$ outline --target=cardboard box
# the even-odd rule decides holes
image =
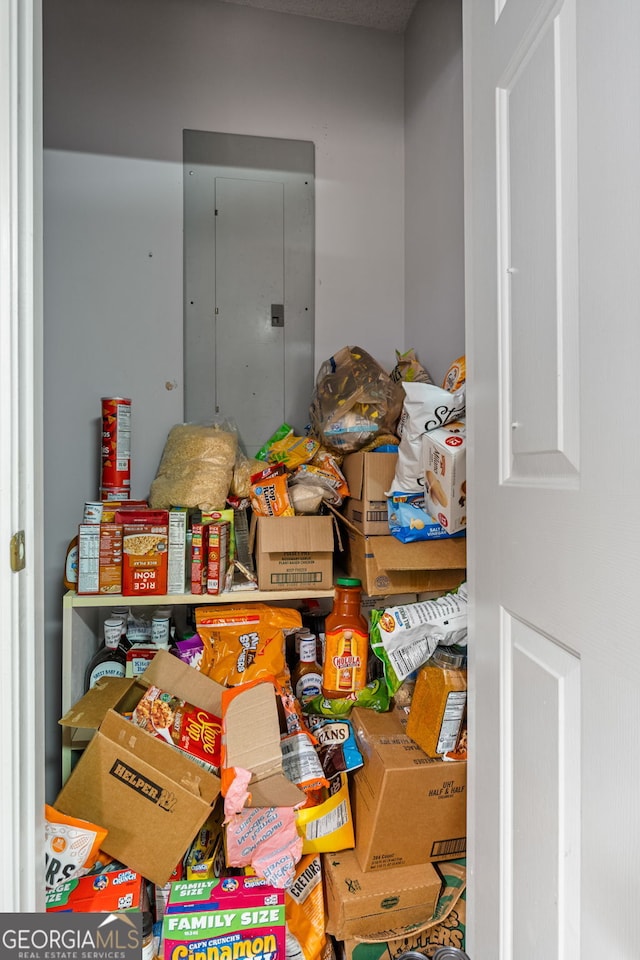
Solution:
[[[347,938],[342,945],[341,960],[400,960],[401,956],[409,951],[420,953],[425,957],[432,958],[440,947],[449,947],[464,951],[466,935],[466,862],[462,859],[437,864],[437,868],[443,879],[443,888],[433,915],[419,925],[413,924],[406,926],[396,925],[376,940],[373,936],[360,939]]]
[[[425,502],[427,510],[450,535],[466,529],[466,428],[464,422],[455,422],[426,433],[423,438],[423,459],[425,474]]]
[[[339,940],[383,933],[392,926],[407,925],[422,922],[434,912],[440,895],[443,880],[431,863],[392,868],[383,872],[366,873],[361,870],[353,851],[323,855],[323,864],[327,905],[327,931]]]
[[[60,811],[101,825],[109,831],[103,850],[162,887],[212,811],[212,805],[220,793],[220,780],[180,750],[131,723],[127,717],[149,686],[157,686],[224,719],[228,766],[252,770],[251,789],[253,806],[297,806],[307,796],[283,775],[276,691],[271,683],[262,682],[253,687],[226,689],[164,650],[160,649],[146,671],[137,679],[104,678],[82,698],[58,721],[65,727],[97,730],[53,805]],[[223,706],[223,698],[231,698],[230,706]]]
[[[434,862],[464,855],[466,848],[466,762],[449,762],[430,758],[404,733],[396,711],[382,714],[361,708],[354,708],[351,718],[365,764],[352,775],[352,801],[356,834],[355,854],[362,871],[370,871],[425,862]]]
[[[333,588],[334,521],[331,516],[296,516],[292,517],[258,517],[255,530],[255,557],[259,589],[272,591],[310,588],[324,590]]]
[[[349,486],[350,496],[344,500],[343,514],[365,535],[389,535],[387,493],[391,489],[397,462],[397,452],[365,452],[359,451],[345,457],[341,468]]]
[[[60,721],[63,726],[96,729],[95,733],[53,805],[64,813],[99,824],[109,831],[102,848],[119,861],[159,885],[164,884],[211,811],[211,806],[220,792],[220,780],[180,751],[133,724],[122,714],[132,711],[148,686],[154,684],[220,716],[222,687],[161,649],[139,680],[109,678],[101,681],[73,706]]]
[[[466,556],[466,538],[404,543],[392,536],[365,536],[349,523],[344,522],[345,532],[344,542],[346,547],[345,563],[347,575],[361,580],[364,593],[370,596],[392,595],[430,591],[444,592],[459,586],[465,580]]]

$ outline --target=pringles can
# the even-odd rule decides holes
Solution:
[[[101,480],[100,484],[101,500],[113,499],[109,494],[116,490],[129,496],[130,486],[131,413],[131,399],[117,397],[102,398]]]

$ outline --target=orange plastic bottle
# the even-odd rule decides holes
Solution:
[[[323,666],[322,691],[323,696],[328,699],[347,698],[354,695],[366,686],[369,643],[368,622],[361,612],[361,580],[352,578],[337,578],[333,607],[325,622],[325,654]]]

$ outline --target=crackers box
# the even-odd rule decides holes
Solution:
[[[425,474],[425,501],[427,512],[451,535],[466,529],[466,428],[464,422],[458,421],[428,432],[423,436],[423,459]]]

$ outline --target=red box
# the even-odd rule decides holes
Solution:
[[[121,910],[146,909],[146,895],[144,879],[137,873],[128,869],[82,877],[62,882],[48,892],[46,898],[46,912],[66,911],[81,912],[111,912]]]
[[[192,522],[191,558],[191,594],[206,594],[208,545],[209,543],[209,525],[201,522]]]
[[[206,593],[214,595],[221,593],[224,588],[224,584],[229,558],[230,536],[230,525],[228,521],[208,523],[207,577],[206,582]]]
[[[126,596],[145,595],[165,595],[167,590],[168,554],[168,510],[124,510],[116,512],[116,522],[123,523],[123,547],[122,594]]]

